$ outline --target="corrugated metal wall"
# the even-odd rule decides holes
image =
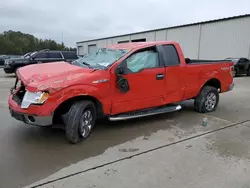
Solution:
[[[205,24],[201,26],[200,54],[200,58],[206,58],[215,59],[227,57],[249,57],[250,37],[250,17],[244,18],[219,22]]]
[[[200,32],[200,25],[196,25],[192,26],[179,28],[176,28],[167,30],[167,40],[171,40],[179,42],[185,55],[186,56],[190,58],[198,58]]]
[[[78,48],[78,54],[81,55],[88,53],[88,45],[92,45],[95,44],[99,48],[108,45],[126,41],[131,41],[135,39],[141,39],[145,38],[147,42],[148,41],[175,40],[179,42],[183,50],[186,57],[204,59],[223,59],[229,57],[246,57],[250,58],[250,17],[245,17],[234,19],[200,24],[189,26],[175,28],[165,29],[141,33],[125,35],[126,36],[113,37],[106,39],[80,43],[77,43]]]

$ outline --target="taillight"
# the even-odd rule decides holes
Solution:
[[[234,76],[234,66],[230,66],[230,73],[233,78]]]

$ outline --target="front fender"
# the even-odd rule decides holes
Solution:
[[[57,91],[51,95],[50,100],[55,102],[56,104],[53,110],[54,110],[61,104],[71,98],[82,96],[88,96],[92,97],[96,99],[102,104],[105,109],[109,106],[111,102],[111,98],[109,84],[102,83],[95,86],[89,85],[75,85],[68,87],[65,88],[58,91]]]

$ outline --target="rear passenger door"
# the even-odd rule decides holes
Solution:
[[[180,61],[179,56],[176,49],[174,45],[170,44],[166,44],[159,47],[160,49],[161,47],[160,53],[161,51],[161,58],[164,63],[165,69],[165,89],[164,98],[166,102],[166,103],[173,102],[177,102],[183,99],[184,91],[185,86],[184,79],[181,79],[184,77],[183,73],[184,67],[180,65]]]

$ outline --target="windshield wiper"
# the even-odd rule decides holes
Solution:
[[[87,66],[89,67],[87,68],[91,68],[91,65],[90,64],[85,62],[80,62],[83,64]]]

